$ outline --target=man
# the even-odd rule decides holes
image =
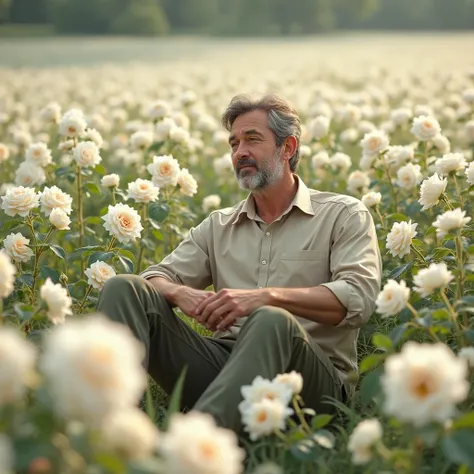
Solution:
[[[159,264],[151,266],[139,276],[121,275],[108,280],[101,294],[97,309],[113,319],[127,324],[146,347],[146,365],[149,372],[168,393],[172,390],[184,366],[188,367],[183,396],[184,405],[213,415],[218,424],[239,432],[242,427],[237,406],[242,399],[240,387],[251,383],[258,374],[270,380],[277,374],[296,370],[305,378],[302,394],[305,405],[321,412],[331,412],[326,396],[345,401],[354,389],[347,373],[357,369],[356,343],[359,329],[371,316],[380,287],[381,261],[374,225],[370,214],[360,201],[348,196],[310,190],[295,173],[299,161],[300,120],[291,106],[276,95],[255,100],[245,95],[234,97],[223,116],[223,123],[230,133],[229,139],[236,176],[241,187],[250,191],[248,198],[234,207],[216,211],[190,232],[187,238]],[[212,337],[201,337],[174,314],[173,305],[215,332]],[[212,284],[215,292],[205,291]]]

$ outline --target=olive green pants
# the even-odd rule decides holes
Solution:
[[[311,342],[308,334],[290,313],[282,309],[270,306],[261,307],[252,313],[243,326],[236,340],[200,336],[176,315],[160,292],[146,280],[136,275],[118,275],[107,281],[100,295],[97,310],[113,320],[126,324],[146,348],[145,366],[150,374],[167,393],[171,392],[185,365],[187,369],[182,398],[183,406],[211,414],[219,425],[241,433],[242,427],[238,404],[242,401],[241,386],[251,384],[257,375],[271,380],[278,374],[294,370],[301,373],[304,383],[301,395],[306,406],[314,409],[319,413],[330,413],[335,410],[324,398],[328,396],[342,401],[344,397],[343,385],[333,365],[320,347]]]

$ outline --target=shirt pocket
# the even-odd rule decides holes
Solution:
[[[306,287],[315,286],[329,281],[329,256],[327,252],[314,250],[285,251],[281,254],[277,270],[276,280],[275,284],[285,287]]]

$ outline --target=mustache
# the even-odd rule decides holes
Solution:
[[[237,163],[236,170],[239,171],[240,171],[241,168],[247,166],[253,166],[257,168],[258,168],[257,165],[256,161],[251,159],[242,159]]]

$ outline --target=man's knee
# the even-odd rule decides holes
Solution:
[[[288,310],[273,306],[262,306],[251,313],[248,319],[247,324],[257,325],[263,328],[280,328],[285,330],[290,328],[295,325],[299,325],[296,319]]]
[[[102,293],[114,294],[118,297],[126,292],[130,288],[136,287],[143,284],[145,280],[141,277],[137,275],[131,274],[120,274],[112,277],[107,280],[104,285],[102,289]]]

